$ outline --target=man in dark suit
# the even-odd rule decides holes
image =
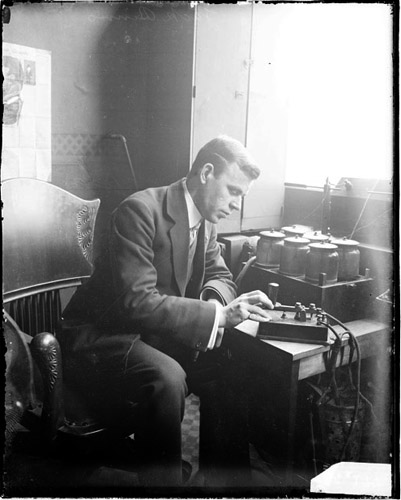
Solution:
[[[236,297],[236,287],[220,253],[215,224],[221,219],[240,209],[241,201],[260,172],[247,150],[237,141],[223,135],[206,144],[199,152],[187,177],[169,186],[148,189],[134,194],[124,200],[113,213],[108,250],[97,263],[93,276],[78,290],[65,310],[63,326],[59,335],[64,358],[66,380],[79,384],[102,420],[125,436],[135,432],[135,441],[143,449],[145,469],[143,476],[147,485],[176,485],[182,482],[181,453],[181,422],[184,414],[185,396],[191,391],[199,394],[201,403],[200,442],[200,467],[210,484],[217,484],[224,475],[242,467],[240,456],[244,456],[243,418],[235,400],[229,396],[235,372],[220,346],[225,329],[231,328],[248,318],[263,321],[268,318],[266,310],[273,305],[264,293],[256,291]]]

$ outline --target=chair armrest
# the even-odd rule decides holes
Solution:
[[[37,365],[41,375],[43,384],[43,406],[41,420],[41,432],[46,442],[50,444],[55,440],[58,428],[63,423],[63,388],[62,365],[62,357],[59,342],[52,333],[42,332],[33,337],[30,343],[30,348],[32,356]]]

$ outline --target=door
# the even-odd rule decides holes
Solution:
[[[284,34],[285,20],[291,5],[257,3],[253,4],[249,100],[246,136],[246,144],[254,156],[261,169],[261,175],[252,188],[252,195],[245,198],[241,230],[280,228],[281,224],[284,195],[284,182],[286,163],[287,133],[287,91],[289,70],[287,63],[288,38]]]
[[[203,3],[197,5],[195,40],[195,52],[193,106],[192,161],[199,149],[208,141],[221,134],[226,134],[244,143],[246,138],[247,103],[248,91],[252,5],[212,4]],[[237,212],[218,223],[218,233],[240,232],[241,228],[241,213]]]
[[[285,54],[288,46],[281,32],[287,5],[264,4],[201,4],[197,6],[195,39],[192,152],[192,160],[201,146],[214,137],[223,133],[238,139],[248,147],[261,168],[261,175],[252,188],[250,195],[244,200],[241,213],[236,213],[218,224],[218,233],[226,233],[280,227],[284,194],[284,178],[286,155],[287,121],[286,80],[287,73]]]

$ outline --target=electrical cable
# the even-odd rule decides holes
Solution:
[[[368,224],[366,224],[363,226],[361,226],[355,230],[354,230],[353,234],[358,233],[358,232],[371,226],[377,222],[381,219],[388,213],[392,213],[393,211],[393,209],[389,209],[387,210],[386,210],[380,214],[375,218],[371,220]]]
[[[319,203],[310,213],[303,217],[300,221],[300,223],[304,222],[305,220],[309,220],[311,216],[315,214],[318,210],[320,210],[324,202],[324,199],[322,199]]]
[[[256,256],[252,256],[245,264],[235,280],[235,284],[239,287],[240,284],[244,276],[248,270],[251,265],[256,261]]]
[[[365,210],[368,203],[373,193],[372,193],[376,188],[378,184],[380,181],[380,179],[376,179],[376,181],[373,188],[372,188],[370,193],[368,193],[368,195],[365,201],[361,211],[355,224],[351,234],[350,233],[349,239],[352,239],[359,223]]]
[[[357,356],[356,362],[357,362],[356,384],[354,384],[352,378],[351,381],[352,385],[356,388],[356,399],[354,411],[347,439],[342,451],[341,460],[343,460],[347,449],[355,426],[361,398],[368,406],[375,421],[378,425],[378,420],[374,412],[372,403],[362,394],[360,389],[361,381],[361,353],[359,344],[354,334],[339,320],[333,316],[325,312],[326,317],[336,323],[344,329],[344,332],[341,337],[332,326],[327,322],[321,322],[324,324],[334,333],[338,343],[338,339],[343,339],[344,335],[348,335],[350,339],[350,356],[349,363],[352,363],[353,352],[352,348],[355,348]]]
[[[346,451],[349,445],[352,434],[355,427],[356,422],[359,409],[360,401],[360,371],[361,369],[360,352],[359,346],[355,337],[344,324],[329,314],[325,313],[327,317],[338,323],[338,324],[344,328],[346,334],[350,336],[352,342],[354,342],[357,354],[357,373],[356,394],[356,398],[354,410],[347,438],[342,450],[341,457],[341,461],[343,461],[345,456]],[[331,325],[327,322],[323,322],[336,336],[337,340],[335,344],[341,343],[342,339]],[[338,389],[336,384],[333,386],[335,394],[338,398]],[[352,360],[350,357],[350,363]]]
[[[317,470],[316,455],[315,442],[315,438],[313,424],[313,417],[312,410],[310,410],[309,413],[309,420],[311,436],[312,444],[312,458],[314,469],[314,473],[316,477],[318,474]]]

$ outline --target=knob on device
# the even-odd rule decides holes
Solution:
[[[274,305],[276,304],[278,295],[279,288],[279,284],[277,283],[268,283],[267,288],[267,294],[269,298],[273,304]]]

